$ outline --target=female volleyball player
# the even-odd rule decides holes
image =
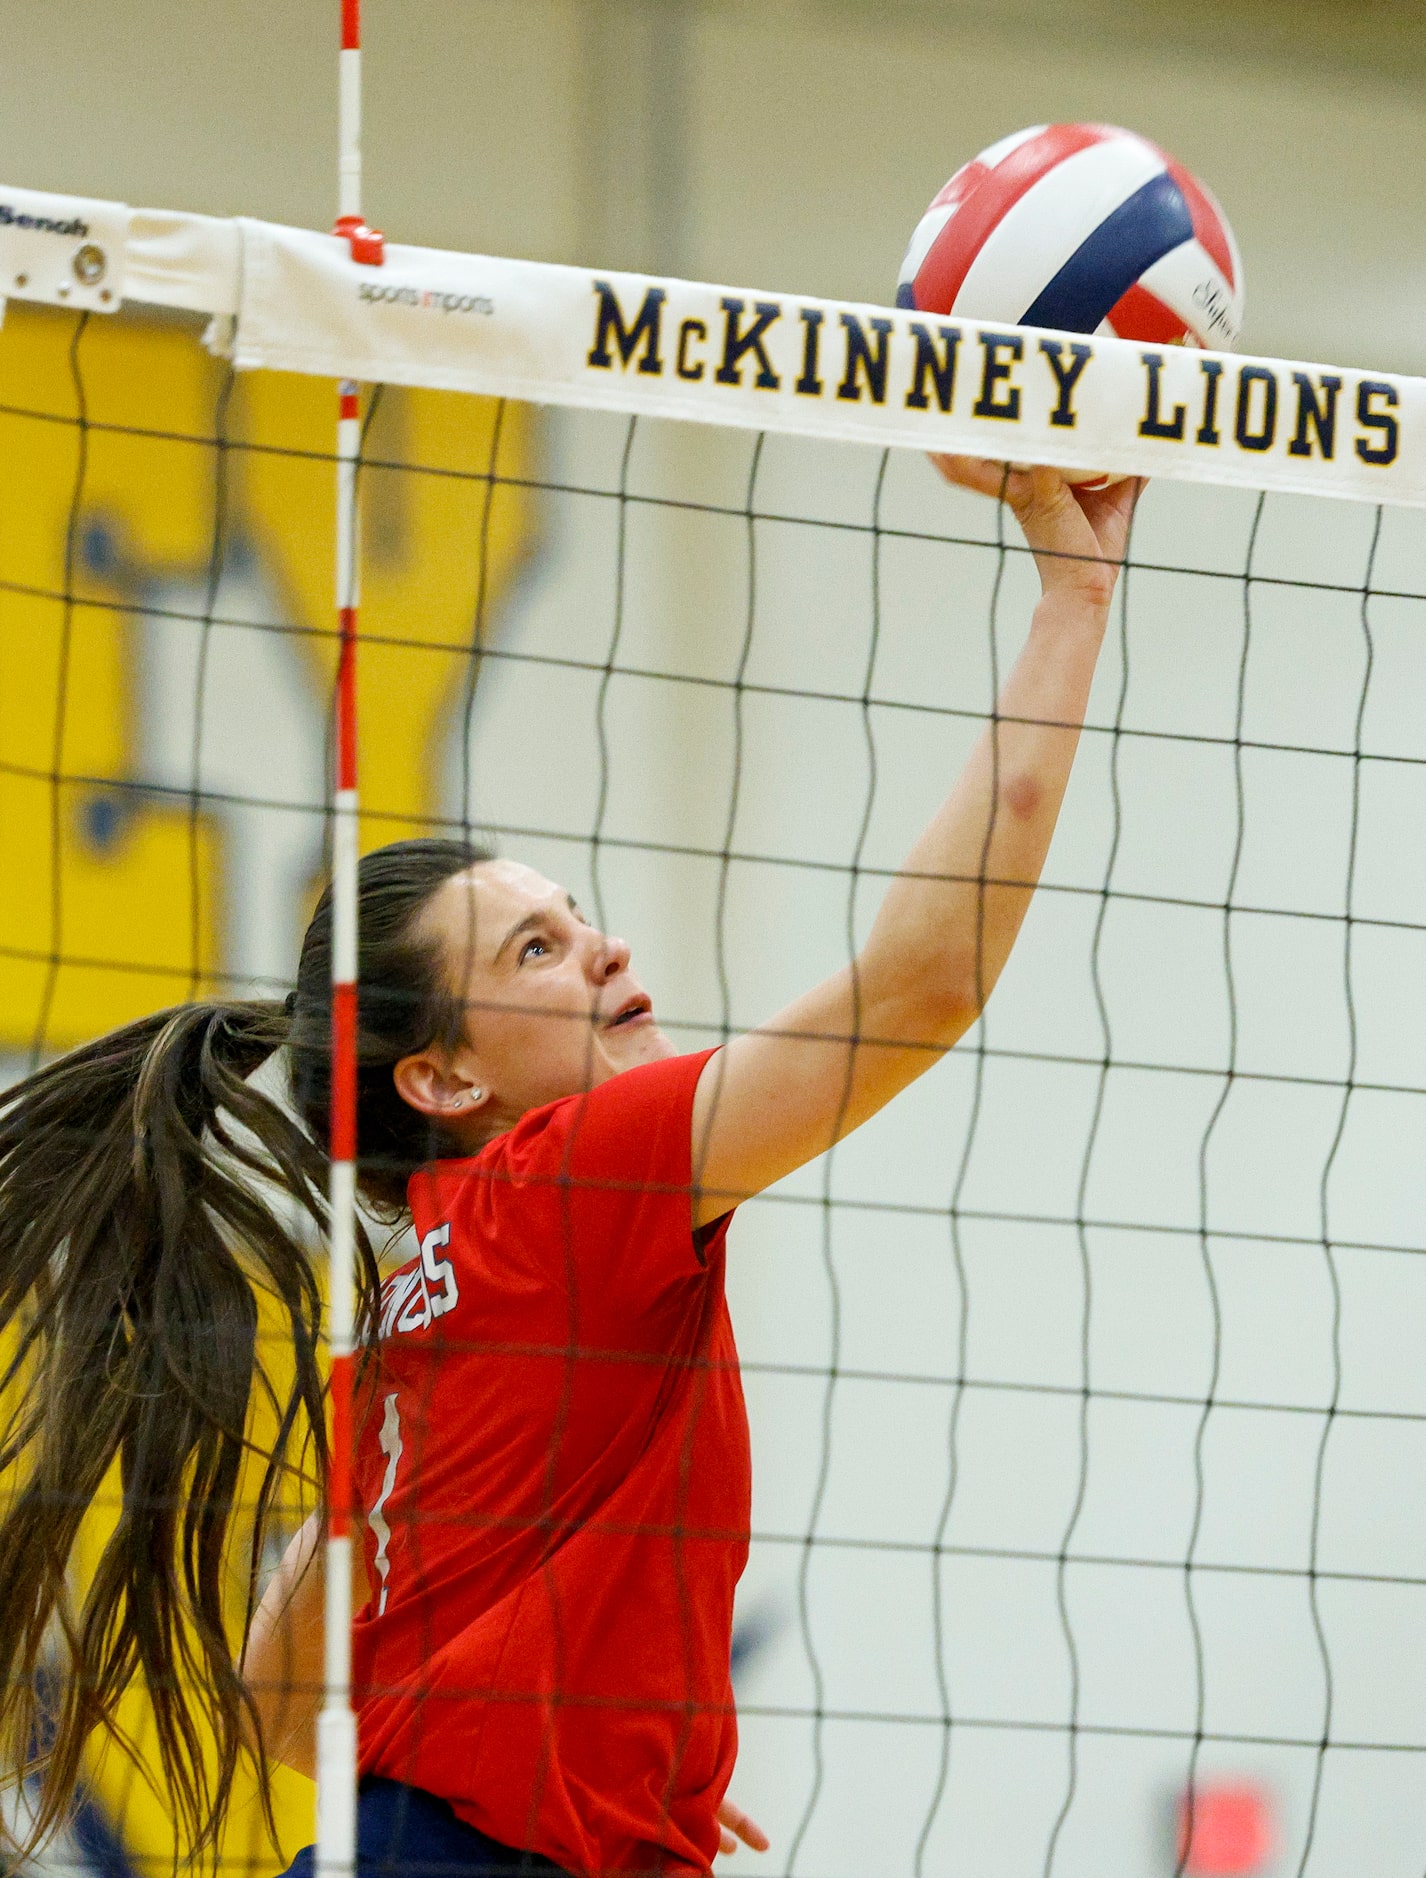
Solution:
[[[1036,555],[1044,592],[989,731],[892,884],[861,955],[767,1025],[714,1051],[679,1057],[659,1029],[624,944],[595,930],[561,890],[529,869],[444,840],[399,843],[366,857],[360,877],[359,1179],[371,1204],[413,1222],[420,1253],[382,1286],[363,1248],[370,1342],[356,1476],[365,1515],[355,1649],[363,1779],[359,1829],[362,1871],[705,1872],[729,1828],[756,1845],[762,1836],[724,1800],[736,1750],[728,1646],[749,1521],[748,1436],[722,1282],[729,1212],[867,1120],[971,1025],[1003,968],[1037,882],[1069,775],[1136,487],[1073,493],[1057,474],[945,459],[951,478],[1010,502]],[[206,1002],[156,1014],[69,1055],[10,1091],[0,1105],[0,1321],[7,1331],[11,1492],[0,1517],[0,1721],[12,1771],[48,1746],[40,1834],[64,1814],[90,1734],[117,1727],[116,1702],[137,1672],[147,1681],[165,1774],[183,1825],[199,1844],[218,1833],[242,1744],[309,1768],[321,1673],[321,1572],[310,1526],[287,1553],[234,1660],[223,1583],[255,1387],[280,1409],[251,1535],[252,1585],[272,1495],[305,1441],[325,1474],[319,1297],[310,1226],[322,1224],[329,1095],[331,903],[324,897],[304,940],[294,998],[283,1004]],[[280,1308],[293,1363],[290,1386],[257,1333],[254,1283]],[[81,1527],[104,1542],[77,1612],[65,1586]],[[299,1123],[249,1078],[285,1048]]]

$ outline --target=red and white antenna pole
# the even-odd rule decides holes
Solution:
[[[325,1581],[325,1695],[318,1725],[317,1872],[324,1878],[350,1878],[356,1865],[357,1726],[351,1704],[352,1459],[356,1273],[358,804],[356,686],[359,585],[357,483],[360,431],[358,386],[346,380],[340,385],[336,453],[336,589],[339,647],[335,700],[333,828],[332,1055],[330,1143],[329,1328],[331,1363],[332,1432]],[[354,261],[380,265],[382,238],[364,225],[361,208],[361,93],[359,0],[343,0],[339,76],[339,214],[335,230],[349,239]]]

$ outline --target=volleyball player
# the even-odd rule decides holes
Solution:
[[[1073,492],[1056,473],[941,458],[948,478],[1009,501],[1037,558],[1043,594],[989,730],[892,884],[860,956],[773,1020],[717,1050],[678,1056],[660,1029],[623,943],[594,929],[564,891],[527,868],[451,841],[402,842],[365,857],[360,874],[359,1181],[372,1206],[413,1223],[420,1253],[382,1286],[364,1247],[364,1294],[372,1341],[356,1462],[364,1522],[355,1642],[362,1773],[358,1859],[361,1871],[706,1872],[722,1841],[766,1842],[726,1798],[737,1742],[728,1667],[734,1591],[747,1552],[748,1433],[722,1282],[731,1211],[857,1127],[930,1066],[973,1023],[1007,959],[1040,873],[1069,776],[1137,485]],[[272,1492],[305,1435],[324,1467],[317,1275],[290,1201],[321,1223],[330,1085],[330,898],[310,923],[289,1005],[206,1002],[155,1015],[71,1054],[9,1091],[0,1107],[0,1316],[17,1340],[10,1381],[28,1384],[7,1449],[23,1480],[0,1517],[0,1711],[12,1767],[51,1740],[40,1832],[64,1813],[86,1744],[137,1671],[148,1681],[164,1772],[190,1838],[210,1843],[220,1829],[242,1743],[310,1771],[321,1680],[322,1557],[310,1522],[268,1585],[238,1664],[224,1626],[223,1573],[253,1386],[272,1388],[255,1335],[253,1276],[281,1303],[296,1360],[252,1535],[257,1560]],[[77,1620],[61,1616],[59,1683],[39,1679],[80,1524],[116,1457],[123,1466],[124,1505]],[[287,1051],[299,1125],[248,1078],[277,1049]]]

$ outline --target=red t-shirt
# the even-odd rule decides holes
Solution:
[[[408,1190],[421,1254],[385,1282],[380,1364],[356,1453],[372,1597],[354,1625],[362,1769],[429,1790],[494,1840],[541,1853],[572,1872],[707,1872],[718,1843],[716,1815],[737,1751],[728,1661],[734,1588],[746,1560],[750,1511],[749,1435],[724,1287],[725,1220],[694,1240],[690,1220],[692,1098],[707,1052],[632,1068],[593,1091],[534,1111],[475,1157],[422,1168]]]

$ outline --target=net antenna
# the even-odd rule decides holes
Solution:
[[[339,651],[334,700],[335,721],[332,812],[332,1050],[330,1152],[329,1316],[332,1413],[325,1584],[324,1699],[318,1725],[317,1780],[317,1870],[322,1878],[340,1878],[354,1871],[356,1846],[357,1734],[351,1699],[353,1385],[355,1330],[358,857],[358,758],[356,700],[360,552],[357,504],[357,473],[361,439],[358,384],[347,378],[339,383],[336,449],[336,593]],[[362,213],[360,0],[342,0],[339,62],[338,215],[333,232],[348,239],[353,261],[378,267],[384,259],[382,235],[366,226]]]

